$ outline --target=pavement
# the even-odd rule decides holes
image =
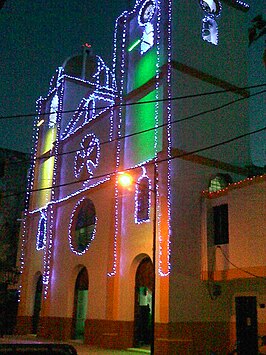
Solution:
[[[85,344],[78,340],[70,340],[65,342],[56,341],[56,343],[70,344],[74,346],[77,351],[78,355],[86,355],[90,354],[105,355],[115,354],[120,355],[141,355],[150,354],[150,350],[146,349],[142,349],[132,348],[124,350],[120,350],[104,349]],[[36,337],[35,335],[30,335],[22,336],[4,335],[4,337],[0,339],[0,343],[8,343],[12,344],[19,343],[47,343],[45,342],[51,343],[51,340]]]

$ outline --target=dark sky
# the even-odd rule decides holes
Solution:
[[[51,78],[55,72],[56,68],[62,64],[66,58],[80,51],[82,44],[86,42],[91,43],[95,54],[100,55],[110,67],[112,60],[112,50],[113,32],[115,20],[123,11],[130,8],[130,0],[6,0],[4,5],[0,12],[0,31],[1,35],[0,48],[0,116],[6,116],[35,113],[35,103],[39,96],[46,96]],[[0,147],[29,152],[32,144],[32,118],[19,117],[12,119],[0,119]]]

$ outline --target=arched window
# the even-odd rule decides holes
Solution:
[[[150,215],[150,181],[147,175],[145,175],[145,170],[143,174],[140,178],[139,178],[136,186],[135,205],[135,223],[140,223],[149,221]]]
[[[215,192],[221,190],[225,188],[231,183],[232,183],[232,179],[230,175],[228,174],[218,174],[210,180],[208,189],[210,193],[211,192]]]
[[[45,216],[46,215],[42,214],[38,224],[38,229],[36,239],[36,249],[39,250],[44,248],[46,240],[46,239],[47,221]]]

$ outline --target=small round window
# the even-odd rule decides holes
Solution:
[[[75,207],[72,214],[70,223],[69,238],[70,246],[72,251],[77,254],[80,255],[84,254],[88,249],[91,243],[95,236],[96,228],[96,223],[97,219],[96,216],[95,207],[93,203],[90,199],[81,199]]]
[[[219,173],[211,179],[209,183],[209,187],[208,188],[209,192],[214,192],[219,191],[225,188],[230,184],[233,182],[233,181],[230,175],[229,174],[225,174]]]

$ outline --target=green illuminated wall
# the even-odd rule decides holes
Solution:
[[[136,61],[136,66],[134,74],[133,88],[135,88],[139,87],[150,79],[156,75],[156,65],[157,59],[156,48],[155,46],[147,52],[140,56],[138,61]]]
[[[128,91],[134,90],[140,87],[156,75],[156,69],[157,57],[156,48],[155,46],[142,56],[141,57],[138,50],[130,52],[130,56],[135,56],[129,66],[129,74]],[[150,130],[150,131],[142,134],[138,134],[130,138],[126,139],[125,149],[126,153],[125,160],[127,166],[138,164],[146,160],[154,158],[155,152],[154,146],[155,142],[155,130]],[[155,126],[156,112],[156,102],[133,105],[127,108],[126,125],[126,135],[153,128]],[[137,102],[156,101],[156,90],[154,90]],[[161,135],[158,131],[158,140],[159,144],[157,150],[161,150]],[[160,112],[158,116],[159,120],[159,124],[161,123]]]

